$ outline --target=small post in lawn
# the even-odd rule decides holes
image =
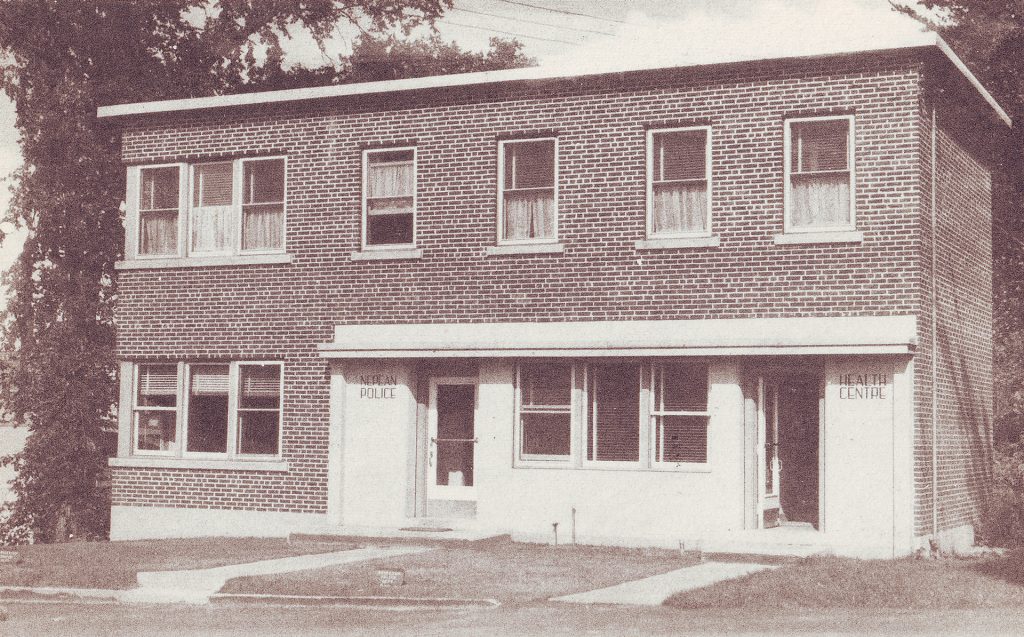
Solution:
[[[558,522],[554,522],[552,523],[554,535],[554,545],[558,547],[558,537],[557,532]]]

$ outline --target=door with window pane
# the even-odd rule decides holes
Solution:
[[[459,380],[432,379],[430,389],[429,422],[429,438],[427,448],[428,496],[433,499],[466,500],[475,500],[475,459],[476,435],[475,431],[476,383]]]

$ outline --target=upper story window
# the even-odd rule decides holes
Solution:
[[[135,251],[129,250],[129,257],[194,257],[278,253],[284,250],[285,204],[285,158],[261,158],[201,163],[143,167],[129,170],[130,188],[133,170],[137,171],[134,232]]]
[[[416,156],[414,148],[394,148],[381,150],[365,150],[363,157],[364,168],[363,193],[363,248],[385,247],[412,247],[415,243],[416,173]]]
[[[652,238],[665,238],[695,236],[706,236],[710,234],[711,169],[710,152],[711,127],[694,127],[676,129],[652,130],[648,132],[648,236]]]
[[[140,172],[141,179],[139,203],[139,253],[145,255],[176,255],[178,251],[178,235],[180,200],[180,168],[176,165],[159,167],[143,168]]]
[[[854,154],[853,134],[854,120],[852,116],[831,116],[825,117],[791,119],[786,121],[785,136],[786,157],[785,230],[789,232],[842,231],[855,229],[853,160]]]
[[[553,138],[500,141],[499,149],[499,243],[553,242],[557,237],[557,141]]]

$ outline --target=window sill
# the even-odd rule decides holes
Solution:
[[[536,244],[515,244],[491,246],[486,247],[485,254],[489,256],[520,254],[551,254],[564,252],[564,245],[560,243],[538,243]]]
[[[585,471],[608,471],[646,473],[712,473],[711,465],[703,464],[692,464],[682,463],[678,464],[658,463],[651,466],[641,466],[637,464],[625,463],[614,463],[610,462],[606,465],[596,464],[592,461],[586,461],[582,466],[566,462],[552,462],[526,461],[520,460],[513,465],[513,469],[539,469]]]
[[[836,243],[862,243],[864,236],[862,231],[849,231],[809,232],[793,232],[781,234],[776,234],[773,242],[777,245],[811,244]]]
[[[114,467],[185,469],[240,470],[275,472],[285,472],[289,469],[286,461],[277,459],[229,460],[180,458],[176,457],[142,456],[118,457],[109,459],[109,466]]]
[[[712,247],[720,247],[720,238],[716,235],[712,236],[690,237],[658,238],[652,238],[644,240],[637,240],[635,244],[636,249],[641,250],[685,248]]]
[[[284,264],[292,262],[292,255],[284,253],[276,253],[274,254],[261,254],[208,257],[193,257],[142,258],[115,262],[115,270],[206,267],[274,264]]]
[[[423,250],[415,248],[401,248],[397,249],[368,249],[351,253],[351,260],[356,261],[387,260],[405,260],[422,258]]]

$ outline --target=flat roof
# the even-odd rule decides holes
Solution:
[[[994,98],[940,36],[933,31],[923,31],[895,40],[880,42],[878,46],[855,43],[847,47],[834,43],[825,48],[805,48],[769,55],[756,51],[725,52],[720,50],[711,55],[692,55],[676,63],[665,61],[633,63],[627,60],[599,66],[543,66],[504,70],[456,74],[306,88],[119,104],[99,107],[96,114],[100,118],[149,115],[210,109],[305,101],[351,96],[382,94],[429,89],[464,87],[522,81],[563,79],[589,77],[628,72],[679,69],[731,63],[814,58],[935,47],[949,59],[993,110],[996,116],[1010,127],[1013,121]]]

